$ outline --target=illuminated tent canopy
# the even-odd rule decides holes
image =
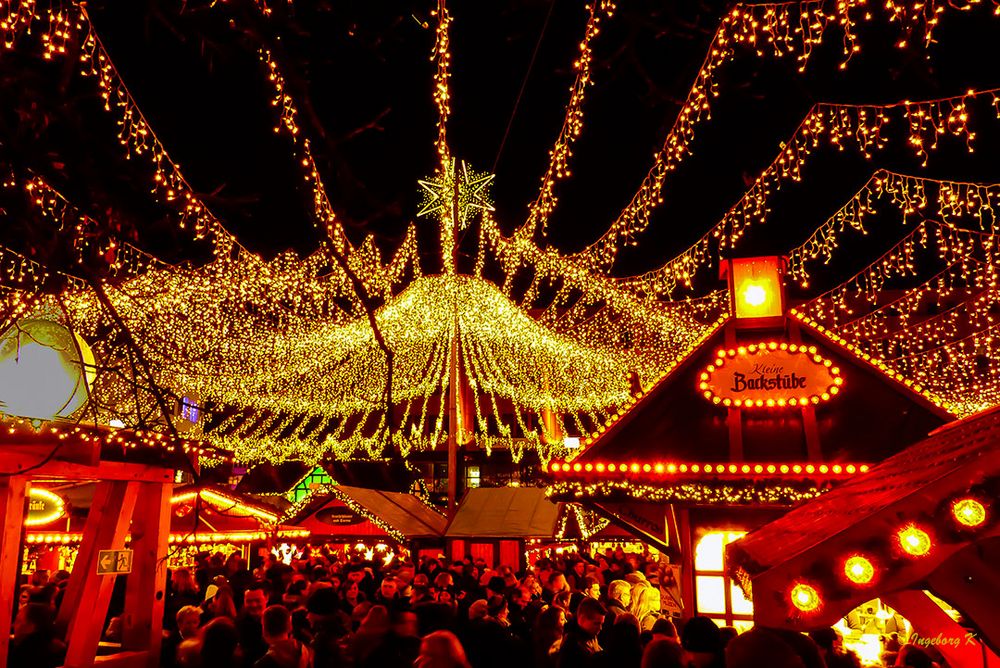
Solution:
[[[76,53],[67,70],[93,89],[113,122],[130,170],[148,181],[156,209],[179,236],[198,246],[197,261],[169,263],[118,237],[113,225],[75,206],[41,175],[18,171],[8,185],[63,244],[52,258],[0,245],[1,292],[5,322],[45,316],[58,319],[89,342],[99,363],[87,419],[168,430],[172,401],[197,392],[216,412],[205,424],[207,440],[233,449],[242,461],[368,457],[439,448],[445,437],[509,449],[515,458],[532,449],[544,460],[564,452],[565,437],[600,434],[649,385],[676,365],[727,316],[723,296],[707,287],[698,298],[683,298],[724,258],[737,253],[749,230],[769,220],[773,194],[799,180],[819,146],[870,158],[892,144],[923,164],[947,141],[974,146],[973,122],[993,118],[996,89],[973,89],[956,96],[875,104],[815,104],[734,205],[685,249],[644,274],[623,276],[622,249],[638,243],[664,198],[667,177],[687,159],[727,80],[720,73],[736,60],[787,62],[803,70],[815,49],[830,40],[843,50],[843,69],[861,48],[858,26],[872,18],[860,3],[812,2],[738,5],[720,17],[705,58],[676,117],[631,197],[593,243],[571,252],[555,248],[545,233],[583,128],[595,43],[615,14],[614,2],[590,2],[578,49],[568,56],[574,70],[563,122],[547,152],[548,161],[526,215],[513,220],[489,201],[490,174],[479,174],[455,155],[449,142],[452,16],[443,0],[435,11],[433,97],[438,112],[432,175],[412,175],[426,194],[420,213],[432,217],[431,248],[421,247],[412,224],[391,249],[381,249],[370,236],[356,244],[348,237],[327,187],[278,58],[265,48],[259,51],[261,70],[276,110],[275,129],[287,142],[323,243],[303,258],[287,251],[268,261],[245,248],[184,175],[140,109],[103,43],[84,3],[18,3],[0,29],[5,44],[48,61]],[[788,251],[790,274],[805,287],[817,263],[831,259],[846,232],[861,230],[876,211],[907,227],[904,238],[861,272],[803,305],[800,316],[945,399],[963,416],[997,403],[1000,392],[995,328],[990,315],[996,292],[998,184],[958,182],[875,169],[865,186]],[[939,13],[958,14],[944,4],[926,21],[926,3],[915,1],[889,12],[889,28],[919,49],[931,45]],[[920,273],[901,298],[885,286]],[[464,232],[473,230],[474,253],[457,253]],[[938,264],[916,267],[918,245]],[[956,299],[941,309],[927,302],[940,293]],[[211,11],[230,12],[228,3],[214,3]]]

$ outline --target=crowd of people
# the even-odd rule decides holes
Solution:
[[[272,557],[251,572],[237,555],[201,555],[195,568],[177,568],[170,573],[165,609],[161,665],[167,668],[767,668],[852,668],[860,666],[856,656],[843,650],[836,629],[822,629],[810,635],[756,628],[741,634],[700,615],[682,621],[662,614],[656,564],[620,550],[595,557],[571,555],[539,559],[523,574],[506,565],[490,569],[483,561],[425,558],[374,563],[358,557],[349,560],[315,549],[286,564]],[[8,668],[60,666],[60,646],[52,627],[66,577],[58,574],[52,582],[27,584],[19,600]],[[887,658],[886,666],[944,667],[942,659],[908,644]],[[110,618],[105,639],[114,640],[119,619]]]

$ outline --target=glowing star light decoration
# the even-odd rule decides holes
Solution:
[[[467,229],[475,212],[491,212],[495,210],[489,198],[488,187],[494,178],[493,174],[479,173],[472,170],[464,160],[456,169],[456,160],[452,159],[445,174],[438,173],[430,179],[418,180],[423,197],[417,216],[435,216],[441,219],[450,218],[457,203],[458,213],[458,229]]]
[[[977,527],[984,523],[986,518],[986,510],[983,504],[975,499],[969,498],[956,500],[952,505],[952,513],[954,518],[961,524],[968,527]]]

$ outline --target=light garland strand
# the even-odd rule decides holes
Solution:
[[[978,99],[991,99],[1000,120],[1000,88],[972,90],[963,95],[916,101],[905,101],[879,105],[855,105],[820,103],[814,105],[771,162],[742,196],[711,229],[685,250],[659,267],[636,277],[622,279],[623,285],[641,294],[655,296],[672,294],[682,288],[690,288],[697,273],[711,263],[714,250],[733,249],[751,226],[764,224],[770,211],[768,204],[771,197],[787,181],[799,182],[808,159],[824,140],[831,146],[842,151],[851,146],[867,159],[871,159],[875,151],[885,149],[888,140],[882,133],[892,120],[891,113],[899,112],[908,129],[907,142],[914,154],[926,164],[929,152],[937,149],[940,136],[948,135],[962,139],[971,153],[975,135],[969,128],[970,112],[967,104]]]
[[[838,26],[844,34],[842,70],[860,47],[856,37],[857,13],[864,22],[872,18],[864,0],[817,1],[738,5],[722,19],[687,97],[664,143],[636,194],[602,237],[575,256],[596,270],[607,271],[612,267],[622,244],[635,243],[634,238],[648,227],[652,212],[662,201],[662,190],[667,175],[677,168],[690,151],[697,125],[710,117],[711,99],[718,96],[716,78],[721,67],[736,57],[738,46],[760,57],[770,54],[778,59],[796,54],[800,71],[804,70],[814,48],[821,43],[830,26]],[[892,2],[890,20],[900,23],[905,33],[922,26],[927,44],[931,42],[930,36],[945,5],[920,1],[910,4]],[[926,20],[920,9],[934,4],[935,14],[932,20]]]
[[[572,156],[572,146],[583,130],[583,106],[588,88],[592,84],[591,75],[593,56],[591,43],[600,31],[601,22],[613,16],[616,6],[612,0],[593,0],[588,8],[589,15],[583,38],[579,45],[579,54],[573,64],[576,75],[571,86],[564,121],[550,154],[549,164],[541,180],[541,186],[537,197],[529,207],[528,220],[517,233],[532,239],[537,231],[546,232],[547,222],[558,201],[554,191],[556,183],[570,176],[569,162]]]

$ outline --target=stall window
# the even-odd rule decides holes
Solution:
[[[712,531],[703,535],[696,546],[694,564],[695,586],[695,603],[698,614],[710,617],[720,626],[734,626],[742,632],[753,626],[753,607],[751,602],[746,599],[738,585],[727,576],[725,565],[725,546],[745,535],[746,531]]]
[[[333,483],[333,480],[322,467],[315,467],[312,471],[301,479],[288,493],[288,497],[291,502],[296,503],[312,492],[316,487]]]
[[[466,469],[466,488],[469,489],[480,487],[481,479],[481,472],[479,466],[468,466]]]

